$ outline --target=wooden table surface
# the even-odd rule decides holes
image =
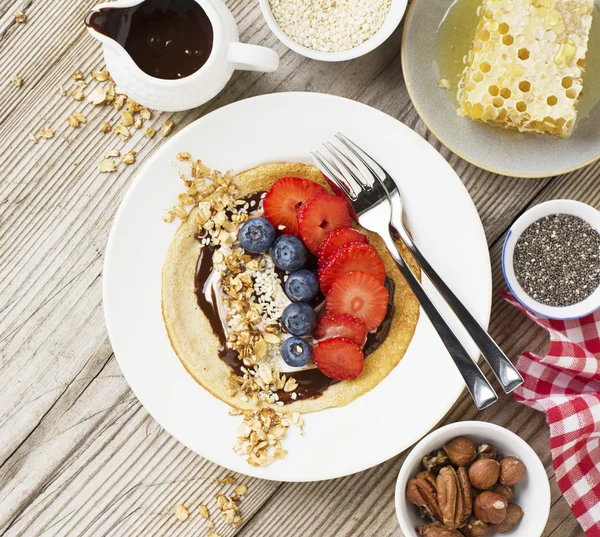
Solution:
[[[287,484],[236,476],[249,490],[241,504],[243,523],[236,528],[222,524],[215,506],[215,494],[224,490],[213,481],[230,473],[192,453],[163,430],[142,407],[123,378],[110,346],[103,319],[101,297],[103,256],[113,216],[138,167],[163,141],[159,134],[149,141],[139,130],[127,142],[99,131],[104,119],[116,123],[118,111],[71,99],[72,73],[80,68],[85,74],[104,68],[100,45],[89,36],[81,21],[93,0],[0,0],[0,289],[0,536],[207,536],[208,530],[195,506],[207,503],[218,534],[260,537],[401,536],[393,505],[394,482],[404,456],[353,476],[321,483]],[[399,53],[401,28],[378,50],[358,60],[337,64],[313,62],[285,49],[268,30],[255,0],[228,0],[244,41],[273,47],[281,54],[281,67],[275,74],[236,73],[225,91],[209,104],[189,112],[155,114],[149,125],[157,126],[172,118],[176,132],[208,112],[245,97],[280,91],[310,91],[340,95],[374,106],[411,127],[444,155],[469,189],[484,224],[492,261],[495,291],[504,287],[499,261],[502,241],[508,227],[527,207],[552,198],[573,198],[600,207],[599,163],[570,174],[549,179],[517,179],[484,172],[451,154],[427,131],[411,104],[403,82]],[[544,415],[514,402],[509,395],[479,414],[467,396],[462,395],[444,422],[472,419],[489,421],[511,429],[532,445],[546,467],[552,487],[552,509],[545,535],[560,537],[584,535],[558,490],[552,468]],[[547,337],[495,294],[490,331],[512,359],[525,349],[543,352]],[[105,152],[114,148],[138,151],[138,162],[101,175],[96,168]],[[66,117],[80,110],[89,120],[77,129],[68,126]],[[181,523],[172,513],[181,502],[193,511],[189,519]],[[53,129],[55,137],[34,142],[27,137],[45,127]],[[27,23],[14,23],[14,12],[25,10]],[[10,81],[15,74],[23,78],[19,88]],[[67,90],[67,97],[59,93],[61,83]]]

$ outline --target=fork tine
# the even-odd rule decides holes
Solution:
[[[343,160],[348,158],[342,155],[342,158],[338,156],[339,151],[333,150],[331,148],[331,144],[325,144],[325,147],[331,151],[330,156],[330,160],[332,160],[334,165],[339,172],[349,184],[356,183],[358,188],[356,193],[357,195],[363,190],[370,190],[372,186],[368,185],[363,186],[363,181],[359,179],[357,175],[352,170]]]
[[[328,142],[323,145],[336,157],[348,168],[348,172],[352,174],[353,178],[365,189],[370,189],[373,181],[373,177],[370,179],[361,172],[356,165],[350,158],[334,145]]]
[[[382,181],[385,177],[385,172],[375,160],[363,150],[343,134],[338,132],[335,137],[343,143],[369,170],[372,173]]]
[[[317,165],[325,175],[343,191],[350,200],[355,200],[357,196],[356,195],[349,185],[346,184],[344,179],[337,170],[334,169],[321,153],[317,151],[318,152],[311,152],[312,157],[316,161]]]

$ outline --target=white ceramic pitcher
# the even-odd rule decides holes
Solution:
[[[141,70],[122,46],[111,38],[100,33],[92,28],[88,27],[90,34],[103,43],[103,49],[106,66],[117,85],[118,91],[126,94],[139,103],[151,109],[161,111],[177,111],[190,109],[202,105],[218,94],[225,86],[236,69],[253,71],[272,72],[278,68],[279,62],[278,54],[270,48],[254,45],[240,43],[237,27],[232,14],[221,0],[196,0],[210,20],[213,30],[213,41],[211,54],[206,62],[199,70],[188,76],[180,79],[160,79],[152,76]],[[141,3],[145,0],[119,0],[112,2],[103,3],[94,7],[93,11],[105,8],[128,8]]]

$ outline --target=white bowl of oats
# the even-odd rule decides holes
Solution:
[[[316,60],[334,62],[350,60],[364,55],[378,47],[390,36],[400,23],[406,10],[407,0],[260,0],[261,9],[269,27],[282,43],[299,54]]]

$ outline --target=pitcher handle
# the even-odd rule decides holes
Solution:
[[[236,42],[231,42],[228,47],[226,55],[227,60],[235,64],[235,68],[240,70],[266,72],[272,72],[276,71],[279,65],[279,56],[273,49],[261,46]]]

